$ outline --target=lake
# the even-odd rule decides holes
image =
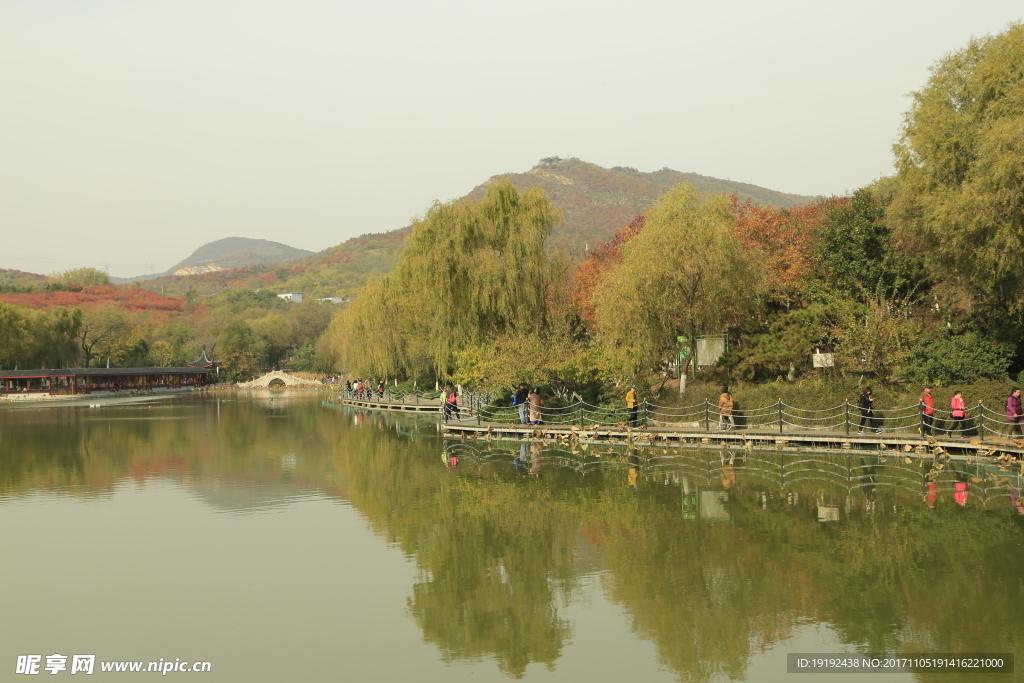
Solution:
[[[40,674],[50,654],[66,655],[68,676],[73,655],[95,655],[95,676],[126,680],[150,676],[100,671],[102,662],[211,662],[199,680],[218,681],[534,681],[788,681],[786,653],[1017,653],[1024,635],[1024,501],[1017,502],[1019,474],[976,463],[947,464],[941,473],[924,461],[864,454],[810,458],[771,453],[459,442],[444,444],[435,419],[326,406],[317,392],[224,393],[72,405],[0,407],[0,545],[3,549],[0,680],[14,680],[18,656],[41,655]],[[944,681],[1015,680],[1015,674],[797,674],[796,680]]]

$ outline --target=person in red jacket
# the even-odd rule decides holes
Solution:
[[[920,430],[923,436],[932,436],[932,426],[934,419],[934,398],[932,395],[932,385],[926,385],[919,398],[919,403],[921,414],[921,423]]]
[[[962,395],[962,391],[957,390],[952,397],[950,402],[953,425],[953,429],[950,435],[963,437],[966,414],[966,405]]]

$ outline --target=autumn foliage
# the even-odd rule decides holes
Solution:
[[[765,258],[772,277],[775,298],[781,303],[789,305],[800,302],[803,279],[810,274],[813,264],[813,251],[815,238],[826,223],[828,211],[845,203],[849,199],[829,199],[787,209],[781,209],[753,204],[749,201],[742,203],[734,196],[735,224],[736,234],[744,245],[762,252]]]
[[[646,214],[637,214],[629,223],[619,229],[610,241],[596,246],[588,252],[588,258],[576,267],[575,276],[575,286],[573,298],[581,317],[592,327],[596,322],[593,295],[597,286],[610,269],[621,261],[623,246],[641,231],[646,222]]]
[[[0,294],[0,301],[41,311],[49,311],[55,308],[79,308],[86,310],[112,304],[128,312],[160,311],[178,313],[184,309],[185,297],[164,296],[139,287],[130,287],[111,285],[87,286],[78,291],[60,291]]]

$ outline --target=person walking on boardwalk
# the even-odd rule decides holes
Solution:
[[[858,400],[858,408],[860,409],[861,415],[858,434],[864,434],[865,424],[868,429],[880,434],[883,430],[879,428],[878,429],[873,410],[873,402],[872,389],[870,386],[864,388]]]
[[[1024,417],[1024,409],[1022,409],[1021,392],[1020,388],[1014,387],[1007,399],[1006,406],[1006,415],[1008,423],[1008,436],[1012,436],[1016,434],[1024,436],[1024,432],[1021,431],[1021,422]]]
[[[733,416],[734,402],[733,396],[729,391],[728,386],[722,386],[721,393],[718,402],[718,407],[720,415],[720,423],[719,428],[722,430],[730,430],[735,429],[735,424]]]
[[[448,387],[445,397],[445,403],[448,410],[449,418],[453,415],[458,419],[461,419],[459,408],[457,402],[457,392],[455,389]]]
[[[528,424],[528,410],[529,392],[525,384],[521,383],[518,388],[513,397],[513,405],[517,407],[520,421],[521,424]]]
[[[966,416],[966,405],[962,395],[962,391],[956,390],[950,401],[951,411],[951,416],[953,423],[953,428],[950,435],[964,437],[964,428]]]
[[[538,389],[534,388],[528,394],[530,424],[535,425],[539,425],[543,423],[542,419],[541,408],[543,401],[540,396]]]
[[[919,403],[921,418],[920,432],[925,436],[932,436],[932,427],[934,419],[934,398],[932,394],[932,385],[926,385],[923,390],[919,398]]]
[[[637,393],[635,385],[631,385],[625,396],[626,403],[629,413],[629,424],[632,426],[636,426],[638,421],[638,408]]]
[[[449,406],[448,399],[450,387],[446,384],[438,397],[441,404],[442,410],[443,421],[447,421],[449,419],[451,410]]]
[[[378,397],[380,401],[383,401],[385,390],[385,382],[382,378],[378,383]]]

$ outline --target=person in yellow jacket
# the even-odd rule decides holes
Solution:
[[[725,430],[735,429],[735,424],[732,416],[734,405],[734,400],[727,386],[723,386],[718,402],[719,412],[721,416],[720,429]]]
[[[635,385],[632,385],[626,395],[626,402],[629,413],[629,422],[631,426],[636,426],[638,422],[638,408],[637,393]]]

